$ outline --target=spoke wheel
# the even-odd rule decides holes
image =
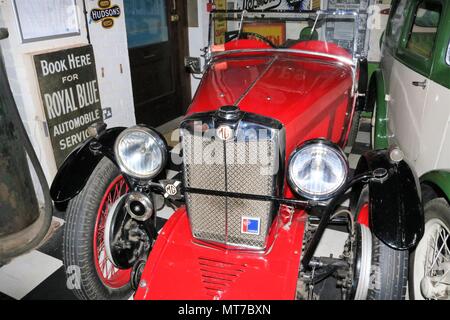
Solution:
[[[366,243],[366,251],[371,250],[370,259],[368,253],[365,257],[361,256],[361,263],[366,263],[365,267],[356,268],[359,270],[358,295],[355,297],[359,299],[378,300],[403,300],[406,296],[407,278],[409,252],[395,250],[387,246],[374,234],[368,229],[370,219],[369,204],[369,188],[364,188],[361,194],[355,210],[356,214],[355,217],[366,232],[366,241],[362,244]],[[371,234],[371,247],[369,244],[369,234]],[[369,272],[369,282],[367,285],[367,274]]]
[[[115,267],[113,263],[109,259],[106,252],[104,237],[106,220],[110,212],[110,209],[120,197],[128,193],[129,188],[122,176],[118,176],[109,186],[101,202],[98,210],[96,224],[95,223],[93,244],[94,250],[94,263],[98,274],[102,282],[107,286],[113,288],[119,288],[129,283],[131,275],[131,269],[125,270],[121,270]]]
[[[434,300],[450,300],[450,226],[448,223],[450,218],[446,216],[449,212],[449,208],[444,199],[435,199],[428,203],[425,210],[426,216],[425,232],[423,237],[416,249],[413,255],[413,263],[411,272],[412,276],[412,297],[417,300],[429,299]]]
[[[67,210],[63,241],[63,258],[66,271],[68,288],[72,291],[77,298],[85,300],[120,300],[127,299],[133,294],[130,282],[131,276],[131,267],[117,268],[108,258],[105,239],[108,217],[115,213],[114,208],[119,198],[128,192],[128,187],[118,168],[108,159],[104,158],[99,163],[88,180],[84,188],[77,197],[70,201]]]
[[[357,241],[355,256],[354,269],[355,279],[357,283],[355,287],[354,300],[366,300],[368,295],[370,281],[370,277],[372,264],[372,235],[369,228],[367,226],[358,223],[357,226],[358,229],[357,234]]]

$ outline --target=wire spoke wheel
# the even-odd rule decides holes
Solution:
[[[125,180],[121,175],[113,181],[107,189],[98,209],[97,218],[94,230],[94,239],[93,243],[94,253],[93,257],[95,266],[98,274],[102,282],[107,286],[114,289],[122,287],[129,283],[131,275],[131,269],[125,270],[121,270],[115,267],[108,257],[106,251],[104,239],[106,221],[110,212],[111,207],[124,195],[128,193],[129,188]]]
[[[422,263],[422,272],[420,268],[415,268],[414,276],[417,285],[420,285],[420,289],[423,299],[446,300],[450,300],[450,230],[440,219],[432,219],[426,223],[424,238],[423,239],[416,250],[416,263]]]
[[[108,223],[119,213],[124,214],[123,210],[118,209],[130,189],[118,168],[108,158],[103,158],[96,167],[89,178],[84,188],[68,205],[66,215],[66,223],[63,240],[63,260],[67,271],[76,266],[78,279],[71,289],[77,298],[84,300],[120,300],[127,299],[133,294],[130,282],[131,276],[131,266],[124,264],[119,264],[108,254],[111,250],[110,242],[106,241],[111,227]]]
[[[361,193],[360,198],[356,206],[357,220],[364,228],[366,241],[361,243],[367,253],[370,251],[370,255],[361,256],[361,262],[366,264],[365,268],[359,267],[359,280],[356,298],[360,299],[377,300],[405,300],[407,283],[409,252],[392,249],[385,244],[368,228],[370,224],[369,188],[364,188]],[[371,234],[371,239],[368,238]]]

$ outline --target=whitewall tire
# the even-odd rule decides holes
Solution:
[[[425,205],[425,233],[411,257],[410,280],[410,298],[416,300],[423,300],[427,299],[438,300],[450,300],[450,207],[446,200],[442,198],[438,198],[430,201]]]

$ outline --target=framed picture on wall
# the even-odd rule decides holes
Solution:
[[[14,7],[18,24],[23,43],[79,35],[80,29],[76,0],[14,0]]]

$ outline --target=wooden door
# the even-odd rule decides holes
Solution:
[[[153,126],[158,126],[183,114],[187,107],[190,100],[190,94],[189,77],[184,67],[184,57],[187,53],[186,1],[180,0],[124,0],[128,42],[135,108],[137,123]]]

